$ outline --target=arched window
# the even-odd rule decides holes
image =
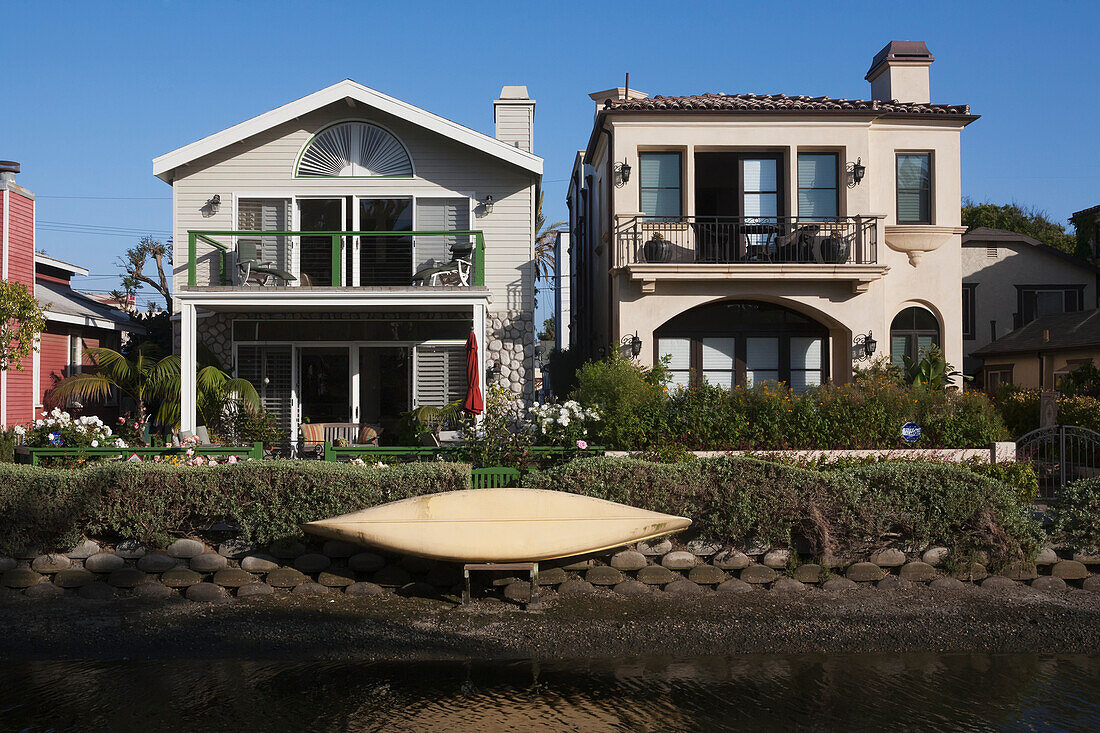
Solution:
[[[667,356],[673,384],[684,387],[704,381],[728,388],[737,385],[751,386],[770,381],[784,381],[797,393],[822,383],[827,377],[828,332],[824,326],[795,311],[768,303],[745,301],[722,301],[693,308],[669,320],[655,331],[655,350],[658,360]]]
[[[894,365],[903,366],[905,355],[916,361],[921,351],[926,349],[933,344],[939,346],[941,342],[939,324],[935,315],[922,307],[909,307],[898,313],[892,321],[890,334],[891,360]]]
[[[333,125],[319,132],[307,145],[299,159],[295,175],[301,177],[410,177],[413,173],[412,161],[404,145],[391,133],[379,126],[364,122],[350,121]]]

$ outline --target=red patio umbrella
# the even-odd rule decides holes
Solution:
[[[475,333],[471,331],[465,346],[467,354],[467,375],[468,389],[464,404],[465,411],[475,415],[483,412],[484,406],[480,385],[480,374],[478,352],[478,345]]]

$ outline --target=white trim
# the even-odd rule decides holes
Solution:
[[[172,183],[174,169],[192,162],[204,156],[330,104],[349,98],[385,113],[395,116],[529,171],[536,175],[542,175],[543,159],[503,142],[352,81],[346,79],[311,94],[153,159],[153,174],[166,181]]]
[[[136,328],[131,328],[126,325],[120,324],[114,321],[91,317],[57,313],[50,311],[44,311],[44,315],[48,321],[92,327],[107,330],[111,330],[127,332],[134,332],[140,330]]]
[[[182,303],[181,308],[181,350],[180,357],[181,371],[180,394],[181,400],[180,429],[194,431],[197,425],[197,400],[196,396],[197,378],[197,339],[196,306],[192,303]]]
[[[0,268],[0,273],[5,281],[8,280],[9,272],[9,259],[10,241],[9,237],[10,207],[10,191],[6,189],[2,191],[3,195],[3,218],[2,235],[0,235],[0,242],[3,246],[2,261],[2,268]],[[0,418],[6,425],[6,421],[1,417]],[[2,413],[6,418],[6,410]]]
[[[32,401],[34,409],[43,406],[41,386],[41,333],[35,335],[35,340],[32,358],[32,379],[34,392]]]
[[[181,304],[203,305],[207,307],[222,307],[245,306],[283,308],[292,309],[306,307],[330,308],[334,311],[351,306],[369,307],[374,306],[412,306],[428,311],[435,306],[447,307],[457,305],[486,305],[491,302],[491,294],[487,292],[477,294],[466,292],[467,288],[457,289],[441,293],[427,293],[421,296],[412,290],[432,290],[432,288],[411,288],[391,293],[379,292],[365,293],[361,290],[336,290],[329,288],[304,288],[278,288],[289,292],[271,293],[262,291],[276,288],[256,289],[252,291],[183,291],[175,294],[175,300]]]
[[[36,264],[41,263],[53,267],[67,271],[75,275],[88,276],[90,271],[85,268],[53,258],[43,254],[36,252],[34,258]]]

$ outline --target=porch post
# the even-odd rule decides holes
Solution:
[[[487,405],[487,387],[486,364],[485,356],[487,352],[486,333],[486,306],[482,303],[473,305],[473,318],[472,326],[477,342],[477,353],[479,382],[483,405]],[[476,421],[480,424],[483,414],[476,417]]]
[[[197,426],[196,403],[197,359],[196,305],[184,301],[181,312],[181,343],[180,364],[181,370],[180,393],[180,429],[194,431]]]

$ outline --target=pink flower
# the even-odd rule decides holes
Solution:
[[[125,418],[120,416],[117,421],[121,424],[125,424],[126,420]]]
[[[186,456],[190,457],[194,456],[194,450],[190,448],[188,448],[185,452]]]
[[[587,450],[588,446],[587,442],[583,440],[576,440],[576,447],[581,450]]]
[[[230,455],[228,458],[228,463],[233,464],[237,463],[238,461],[238,456],[234,455]]]

